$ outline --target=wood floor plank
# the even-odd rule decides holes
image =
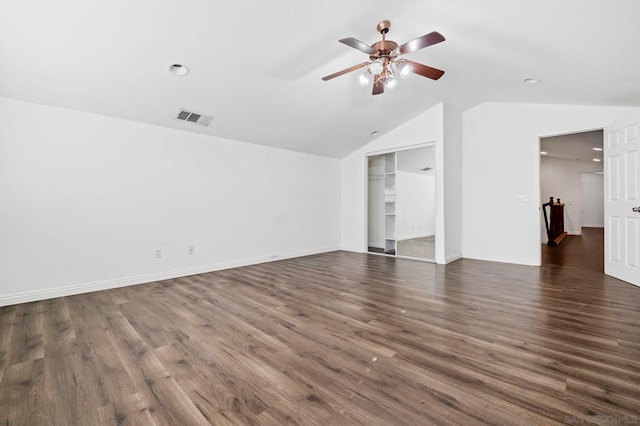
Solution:
[[[75,337],[75,333],[66,301],[65,299],[52,299],[44,302],[45,305],[48,312],[44,319],[44,332],[45,344],[53,343],[68,340]]]
[[[15,316],[11,324],[13,329],[12,338],[5,350],[9,353],[6,363],[8,366],[25,362],[29,360],[39,359],[44,357],[44,318],[46,314],[45,309],[46,302],[42,301],[17,306]]]
[[[44,380],[45,371],[43,358],[36,359],[14,364],[6,369],[0,391],[0,422],[7,425],[20,424],[34,424],[55,425],[51,411],[55,403],[52,394],[46,391]]]
[[[581,237],[568,236],[560,246],[543,248],[543,268],[462,259],[446,266],[363,254],[335,252],[238,268],[106,291],[0,308],[0,424],[105,425],[351,425],[368,425],[595,424],[611,418],[630,424],[640,424],[640,289],[601,274],[602,232],[587,229]]]
[[[0,372],[9,364],[9,358],[11,354],[13,335],[16,329],[15,324],[15,318],[18,309],[16,305],[0,308]]]

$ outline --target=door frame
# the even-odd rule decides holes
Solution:
[[[538,249],[536,250],[537,256],[537,266],[542,266],[542,249],[543,239],[541,230],[541,226],[543,218],[541,192],[541,139],[550,137],[561,136],[603,130],[603,139],[602,143],[604,148],[604,127],[594,127],[596,128],[574,129],[574,130],[542,135],[538,136],[537,144],[535,144],[536,149],[535,162],[535,176],[534,178],[536,183],[534,187],[535,191],[533,199],[538,200],[537,211],[537,219],[536,226],[537,242]],[[603,165],[605,179],[608,172],[607,168]],[[605,222],[605,232],[606,230],[606,220]]]
[[[382,253],[370,253],[368,250],[368,244],[369,240],[368,236],[369,202],[368,191],[369,193],[369,184],[368,175],[369,171],[368,163],[369,157],[415,149],[433,146],[437,150],[437,141],[429,141],[429,142],[407,145],[365,152],[363,157],[364,165],[364,184],[364,233],[363,252],[369,254],[391,257],[425,261],[427,262],[436,263],[436,260],[429,260],[413,258],[395,255],[389,255]],[[435,256],[437,260],[440,248],[438,242],[440,239],[442,242],[445,236],[439,237],[439,232],[438,221],[444,219],[439,217],[439,210],[436,206],[436,236]],[[438,193],[438,173],[436,173],[436,203],[441,202]],[[443,165],[438,155],[436,155],[436,168],[441,169]]]

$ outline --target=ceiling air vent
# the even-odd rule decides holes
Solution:
[[[208,126],[214,116],[208,116],[191,112],[183,109],[181,109],[178,113],[176,117],[179,120],[186,121],[202,125],[203,126]]]

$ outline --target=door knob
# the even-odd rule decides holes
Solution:
[[[640,206],[638,207],[633,207],[632,210],[634,212],[640,213]]]

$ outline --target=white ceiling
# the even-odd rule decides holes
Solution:
[[[542,138],[540,142],[540,146],[541,152],[546,152],[545,156],[572,160],[593,162],[593,159],[599,159],[602,164],[603,155],[603,151],[594,151],[593,148],[603,148],[603,130],[596,130],[598,131],[585,132]]]
[[[305,2],[292,0],[258,1],[185,0],[172,2],[107,0],[0,0],[0,96],[15,98],[260,144],[340,158],[371,141],[370,131],[379,130],[381,135],[444,100],[464,109],[483,101],[505,101],[626,106],[640,106],[639,0],[561,0],[516,1],[510,0],[378,0]],[[380,96],[371,96],[370,89],[358,85],[355,72],[325,83],[320,77],[366,60],[366,55],[337,42],[339,38],[354,37],[370,44],[378,40],[376,25],[381,19],[391,19],[392,26],[388,38],[402,43],[437,29],[447,40],[406,57],[447,71],[443,78],[435,82],[415,75]],[[208,128],[174,120],[180,107],[216,117]],[[175,77],[166,70],[171,63],[184,63],[192,72],[186,77]],[[542,85],[528,85],[522,81],[529,76],[543,79]]]

